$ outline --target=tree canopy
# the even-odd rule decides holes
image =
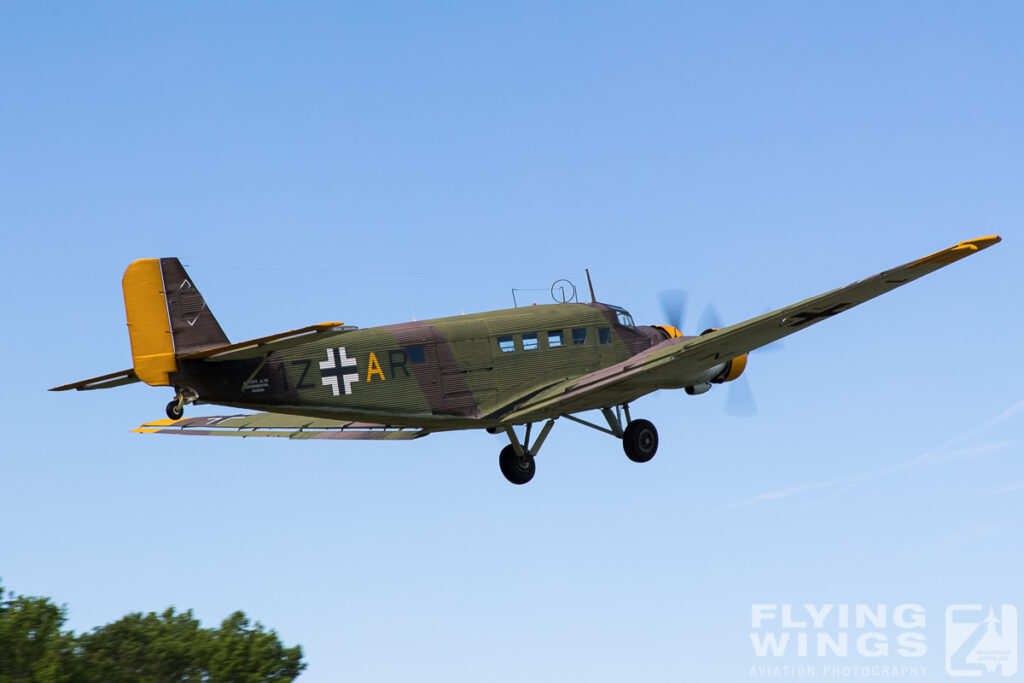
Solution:
[[[8,592],[0,584],[0,683],[167,683],[190,682],[229,683],[291,682],[305,669],[301,646],[285,647],[274,630],[267,630],[258,621],[253,625],[243,612],[237,611],[225,618],[218,628],[203,628],[191,611],[177,612],[171,606],[161,613],[131,613],[113,622],[78,635],[62,629],[67,619],[67,606],[54,604],[49,598],[23,596]]]

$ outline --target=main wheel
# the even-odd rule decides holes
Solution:
[[[641,419],[630,421],[624,431],[622,441],[624,450],[628,458],[634,462],[643,463],[652,459],[657,451],[658,445],[658,437],[657,430],[651,422]]]
[[[502,473],[508,481],[519,486],[530,481],[534,476],[536,467],[534,458],[521,458],[517,455],[513,446],[510,444],[501,450],[499,457],[499,466]]]
[[[184,413],[183,406],[181,406],[177,400],[173,400],[166,405],[166,413],[169,418],[173,420],[177,420],[182,418]]]

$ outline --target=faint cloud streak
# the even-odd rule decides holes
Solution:
[[[984,498],[994,496],[1020,492],[1024,492],[1024,480],[1017,480],[1019,481],[1009,482],[979,491],[972,498]]]
[[[908,460],[889,467],[844,478],[798,484],[755,495],[720,507],[718,512],[733,511],[768,501],[784,500],[807,492],[834,487],[838,487],[826,495],[803,504],[797,509],[804,510],[837,498],[862,484],[908,470],[985,456],[1012,447],[1015,442],[1007,441],[984,442],[960,446],[983,435],[1024,411],[1024,399],[1014,404],[979,427],[950,438],[939,447]],[[1020,491],[1024,491],[1024,480],[1000,485],[978,493],[978,498]]]

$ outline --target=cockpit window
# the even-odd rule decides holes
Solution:
[[[635,325],[631,315],[625,310],[616,306],[608,306],[615,314],[619,325],[633,329],[635,329]]]

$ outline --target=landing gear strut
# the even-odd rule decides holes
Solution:
[[[631,461],[641,463],[650,461],[654,456],[658,447],[658,437],[657,430],[651,422],[641,419],[633,420],[630,415],[628,403],[613,409],[609,407],[603,408],[602,412],[608,424],[608,429],[571,415],[563,415],[568,419],[622,439],[623,448],[627,456]]]
[[[169,418],[173,420],[177,420],[182,418],[184,414],[184,406],[193,403],[198,399],[198,395],[196,391],[188,387],[176,388],[175,398],[166,405],[166,413]]]
[[[528,483],[534,476],[536,469],[535,457],[554,424],[554,419],[549,419],[531,446],[530,440],[532,423],[527,424],[524,442],[521,444],[511,425],[504,428],[510,440],[510,444],[503,448],[499,456],[499,466],[502,473],[509,482],[518,485]]]
[[[650,421],[642,419],[633,420],[630,415],[628,403],[620,406],[602,408],[601,411],[608,424],[607,428],[568,414],[560,416],[621,439],[625,454],[633,462],[642,463],[650,461],[656,454],[659,442],[656,428]],[[511,443],[503,449],[499,456],[499,466],[502,473],[509,482],[519,485],[525,484],[533,478],[536,468],[535,457],[554,424],[554,419],[548,419],[536,440],[531,447],[530,440],[532,423],[527,423],[524,443],[520,443],[511,425],[503,427]],[[499,428],[490,428],[486,430],[494,434]]]

